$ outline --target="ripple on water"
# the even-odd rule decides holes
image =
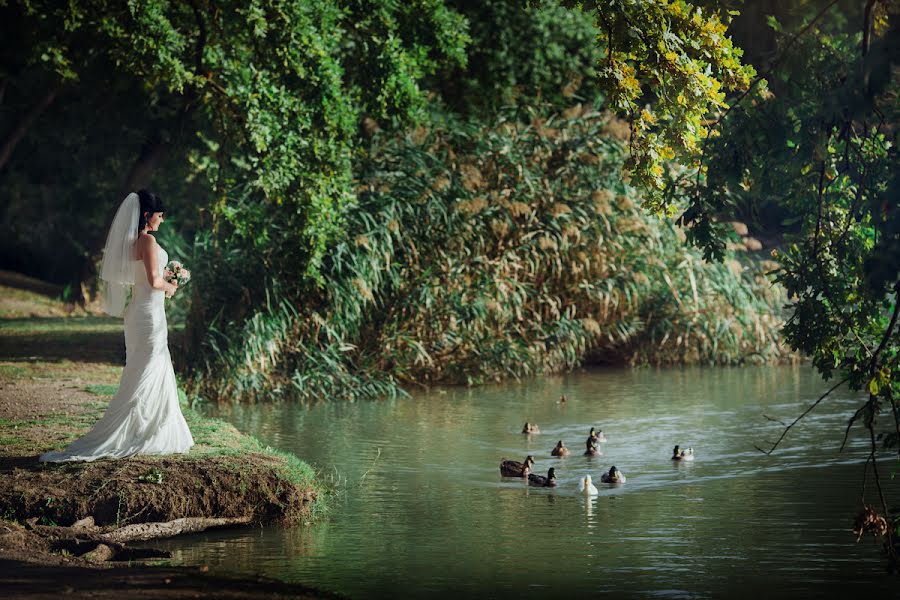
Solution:
[[[884,578],[877,546],[856,543],[848,530],[859,501],[859,484],[866,440],[853,434],[843,454],[837,452],[848,415],[860,401],[840,389],[791,431],[771,457],[753,448],[770,446],[784,426],[764,418],[764,413],[789,423],[828,388],[806,368],[605,370],[512,384],[414,395],[411,399],[349,404],[325,403],[308,409],[287,404],[231,408],[221,415],[266,443],[297,454],[325,472],[338,472],[346,481],[328,520],[303,528],[213,532],[165,542],[181,563],[209,565],[212,572],[260,574],[296,581],[361,598],[475,594],[545,599],[549,590],[581,595],[609,592],[625,597],[714,598],[751,591],[784,596],[895,589],[896,581]],[[549,490],[499,476],[500,458],[522,459],[534,454],[537,474],[555,467],[559,486]],[[599,457],[580,457],[590,426],[602,429],[608,438]],[[600,474],[614,464],[628,476],[627,484],[612,487],[599,483]],[[576,489],[582,475],[591,473],[600,495],[586,499]],[[694,463],[670,461],[673,445],[695,448]],[[561,438],[574,454],[562,459],[550,457],[550,451]],[[541,435],[520,434],[524,421],[538,423]],[[569,398],[564,406],[556,402],[562,393]]]

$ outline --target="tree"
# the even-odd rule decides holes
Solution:
[[[769,92],[764,79],[736,62],[740,54],[725,36],[725,17],[680,0],[635,1],[595,1],[596,18],[606,31],[607,53],[602,77],[613,103],[632,120],[633,180],[646,188],[648,209],[679,216],[690,228],[689,238],[710,257],[721,257],[724,244],[722,222],[731,219],[737,204],[762,198],[788,207],[798,231],[776,255],[781,264],[774,277],[790,293],[793,315],[784,328],[787,343],[809,355],[824,378],[839,377],[839,384],[867,392],[868,399],[848,420],[847,435],[855,422],[862,422],[871,443],[867,465],[875,475],[882,514],[864,505],[858,528],[884,531],[892,564],[897,567],[900,519],[887,528],[888,511],[877,461],[878,439],[887,447],[900,448],[900,292],[900,171],[896,143],[898,127],[896,65],[900,56],[900,15],[896,3],[874,0],[855,3],[824,0],[787,13],[798,23],[789,35],[774,15],[767,16],[780,48],[762,74],[776,84],[777,94]],[[885,416],[888,432],[875,431]],[[727,90],[739,95],[730,100],[724,95]]]
[[[207,198],[199,203],[211,213],[215,244],[242,247],[243,259],[256,272],[281,273],[299,289],[315,281],[326,241],[338,231],[340,209],[353,195],[349,171],[362,117],[411,119],[425,99],[417,83],[444,61],[455,63],[466,59],[462,50],[467,38],[463,19],[438,0],[423,0],[399,4],[385,0],[359,1],[262,0],[231,2],[146,0],[125,3],[91,0],[64,3],[41,1],[4,3],[4,86],[14,90],[15,109],[4,122],[6,174],[27,174],[29,168],[15,164],[15,153],[35,125],[34,113],[60,107],[46,100],[61,85],[72,97],[108,95],[109,84],[128,94],[106,99],[107,118],[132,117],[129,108],[146,108],[145,116],[127,122],[144,126],[142,139],[122,150],[135,156],[134,163],[120,172],[114,189],[118,194],[147,179],[154,166],[171,156],[181,165],[173,179],[200,182]],[[102,233],[86,249],[86,264],[93,265],[102,242]],[[104,196],[92,205],[112,206],[108,186],[99,184]],[[230,270],[232,265],[211,262],[210,269]],[[27,195],[27,178],[20,191]]]

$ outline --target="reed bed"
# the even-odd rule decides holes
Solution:
[[[292,295],[283,284],[271,285],[262,308],[228,323],[213,318],[211,327],[195,337],[199,349],[191,386],[208,397],[252,399],[288,397],[311,401],[326,398],[356,398],[402,394],[403,385],[473,384],[570,370],[584,363],[733,365],[784,360],[790,353],[779,343],[784,293],[764,275],[775,265],[749,256],[738,232],[724,263],[709,263],[684,243],[684,233],[670,221],[646,214],[622,172],[627,149],[613,133],[616,123],[590,107],[576,107],[561,114],[543,114],[538,111],[509,113],[490,124],[449,120],[399,136],[375,137],[367,157],[357,167],[357,201],[344,214],[344,234],[332,245],[323,268],[324,285]]]

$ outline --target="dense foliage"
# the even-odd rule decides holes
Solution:
[[[661,89],[652,102],[667,118],[637,118],[632,146],[637,164],[653,165],[655,157],[646,150],[671,147],[681,166],[664,179],[662,169],[637,172],[636,181],[664,192],[661,206],[681,211],[692,240],[709,256],[722,256],[722,222],[734,218],[735,208],[757,202],[780,205],[790,232],[776,256],[781,264],[775,280],[784,285],[791,299],[792,314],[783,331],[790,346],[808,355],[825,379],[837,375],[854,390],[864,390],[869,399],[848,419],[847,434],[855,422],[862,422],[872,445],[867,465],[873,469],[883,516],[889,514],[878,471],[876,436],[887,446],[900,449],[900,300],[900,157],[897,152],[898,110],[897,64],[900,59],[900,5],[887,1],[786,3],[775,14],[761,15],[774,32],[777,55],[768,61],[765,76],[770,80],[737,78],[744,92],[731,103],[721,95],[695,107],[704,121],[703,143],[685,142],[679,146],[666,142],[695,129],[701,122],[679,120],[673,92],[689,89],[679,72],[666,72],[660,61],[666,32],[683,22],[682,12],[689,9],[696,31],[679,30],[679,43],[698,50],[723,33],[715,16],[698,17],[700,9],[686,8],[684,2],[599,2],[598,19],[606,19],[602,6],[622,8],[617,18],[632,23],[658,23],[610,47],[608,61],[615,65],[617,47],[626,47],[629,59],[650,59],[650,67],[641,66],[630,81],[627,68],[609,79],[618,108],[635,113],[631,101],[645,88]],[[721,87],[694,75],[694,81],[712,95]],[[720,69],[723,86],[736,78]],[[887,543],[895,562],[897,557],[888,528]],[[894,520],[894,533],[900,536],[900,521]]]
[[[326,283],[321,298],[310,298],[298,307],[274,303],[266,313],[247,320],[236,339],[219,334],[233,329],[214,322],[204,363],[194,370],[198,387],[206,397],[268,397],[281,394],[308,399],[365,396],[377,391],[393,393],[396,383],[472,383],[572,369],[592,354],[606,362],[629,364],[738,364],[783,358],[777,332],[782,322],[776,315],[785,298],[769,285],[761,270],[772,265],[735,259],[711,264],[683,244],[685,234],[671,225],[644,214],[633,190],[621,181],[626,147],[609,134],[622,126],[589,106],[575,105],[563,115],[526,111],[506,113],[491,123],[447,121],[417,129],[404,138],[378,136],[358,171],[359,201],[346,212],[346,233],[328,252],[322,271]]]
[[[155,188],[162,192],[201,193],[212,220],[203,223],[226,244],[239,247],[256,267],[290,276],[300,286],[315,278],[326,242],[338,231],[337,215],[352,196],[350,166],[361,115],[409,117],[422,107],[425,98],[417,83],[441,64],[463,64],[467,38],[464,18],[439,2],[262,0],[225,2],[148,0],[126,2],[26,0],[0,3],[2,22],[3,131],[7,133],[0,157],[17,213],[5,215],[5,225],[26,239],[15,223],[21,219],[35,220],[29,208],[36,199],[58,214],[67,206],[79,205],[73,225],[88,229],[74,250],[91,266],[105,236],[102,225],[124,192],[156,181],[150,175],[171,156],[175,171]],[[77,178],[47,178],[46,172],[63,160],[79,171]],[[82,147],[97,156],[97,161],[82,160]],[[50,112],[47,130],[37,117]],[[65,154],[54,144],[63,136]]]
[[[644,205],[656,211],[674,215],[679,207],[669,202],[670,194],[664,194],[672,180],[666,164],[677,156],[680,162],[690,168],[701,169],[703,141],[715,132],[706,122],[711,112],[727,107],[726,92],[746,90],[756,72],[751,65],[741,64],[742,50],[734,47],[726,32],[732,11],[723,15],[685,0],[594,0],[593,6],[600,37],[606,49],[599,73],[601,89],[608,94],[609,106],[627,116],[633,135],[628,164],[633,182],[645,190]]]
[[[465,66],[441,70],[430,83],[453,111],[465,114],[478,113],[489,115],[498,109],[519,103],[532,104],[537,100],[559,106],[583,100],[593,101],[600,92],[597,70],[603,51],[596,43],[598,31],[590,14],[579,10],[570,10],[553,1],[540,2],[528,7],[529,2],[506,0],[449,0],[449,4],[468,20],[471,42],[467,47],[467,60]]]

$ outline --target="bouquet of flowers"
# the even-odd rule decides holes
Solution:
[[[180,287],[187,283],[190,279],[191,275],[189,271],[178,261],[172,260],[165,266],[163,276],[165,281],[175,284]]]

